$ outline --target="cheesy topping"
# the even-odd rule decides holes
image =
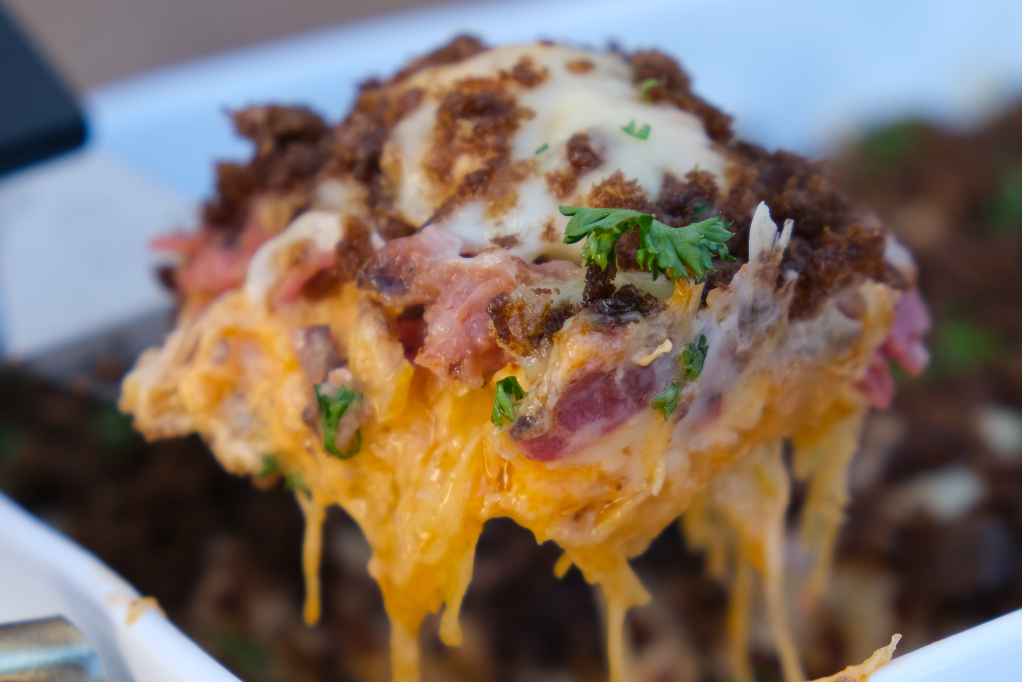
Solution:
[[[845,471],[871,400],[867,380],[906,296],[889,283],[852,277],[811,316],[791,319],[797,274],[783,265],[796,226],[788,219],[779,231],[763,202],[748,222],[746,261],[729,281],[708,292],[703,282],[658,280],[643,271],[579,266],[579,246],[561,243],[565,222],[556,207],[616,196],[619,204],[659,195],[667,184],[689,176],[695,203],[710,183],[726,194],[731,156],[709,137],[700,118],[667,102],[647,102],[624,57],[549,45],[498,48],[395,80],[395,98],[408,102],[383,144],[380,185],[363,192],[350,178],[324,178],[308,200],[312,207],[253,253],[243,283],[184,320],[160,348],[146,352],[124,382],[121,406],[150,439],[199,431],[228,471],[257,477],[285,476],[307,517],[303,561],[307,578],[306,620],[319,618],[318,570],[324,509],[338,503],[359,523],[373,551],[368,569],[380,585],[392,624],[393,678],[399,682],[418,680],[417,632],[423,617],[444,607],[439,635],[450,646],[461,642],[458,610],[471,579],[475,545],[486,519],[504,516],[565,549],[557,574],[575,564],[606,596],[611,680],[630,679],[623,620],[628,609],[651,598],[627,563],[680,516],[689,542],[709,552],[711,571],[733,584],[730,623],[735,677],[747,680],[746,619],[753,570],[762,575],[770,621],[787,682],[804,678],[786,618],[782,582],[789,473],[780,455],[785,439],[794,445],[794,474],[810,484],[802,537],[818,559],[808,594],[822,591],[846,495]],[[524,391],[509,426],[490,422],[496,383],[515,375]],[[410,235],[383,239],[373,192],[390,192],[394,214],[421,229]],[[318,399],[344,388],[350,402],[337,423],[323,429]],[[678,393],[672,410],[656,410],[649,403],[669,386]],[[698,370],[686,366],[685,350],[698,345],[706,355]],[[361,269],[356,281],[342,275],[354,257]],[[337,433],[335,447],[325,447],[324,432]],[[263,473],[267,456],[276,464],[276,473]]]
[[[397,189],[397,208],[410,224],[424,224],[465,176],[484,167],[494,154],[492,147],[467,145],[452,163],[451,175],[438,178],[428,159],[434,152],[433,128],[439,112],[453,84],[492,79],[494,74],[511,73],[517,65],[527,65],[538,83],[525,85],[512,81],[504,87],[514,90],[521,119],[506,145],[506,163],[526,167],[528,175],[512,184],[517,201],[507,210],[489,215],[483,200],[475,199],[458,208],[445,222],[445,228],[480,249],[512,237],[508,251],[529,262],[538,257],[576,259],[581,247],[564,244],[560,235],[543,237],[549,223],[561,224],[558,205],[580,205],[593,187],[618,171],[653,196],[659,193],[665,172],[680,178],[695,169],[707,170],[724,185],[725,157],[708,136],[697,116],[667,104],[650,105],[631,82],[632,70],[622,56],[613,53],[599,54],[557,45],[532,45],[495,48],[451,67],[424,71],[403,86],[426,93],[418,109],[397,125],[384,151],[384,168]],[[557,195],[547,178],[553,174],[570,175],[573,169],[567,153],[571,137],[585,135],[600,164],[581,172],[572,191]],[[635,121],[650,128],[649,138],[641,139],[625,133],[622,128]],[[458,131],[459,136],[472,137],[471,129]]]

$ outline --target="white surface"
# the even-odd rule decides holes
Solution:
[[[898,658],[870,677],[870,682],[1017,682],[1022,678],[1022,609],[1021,609]]]
[[[97,653],[111,682],[239,682],[236,678],[204,652],[154,609],[148,609],[130,626],[126,621],[127,606],[139,595],[130,585],[91,555],[19,508],[0,493],[0,622],[11,622],[63,614],[81,630]]]
[[[214,158],[245,158],[249,146],[233,136],[224,109],[271,101],[305,103],[335,121],[350,107],[357,83],[370,76],[388,77],[407,58],[427,51],[459,32],[474,32],[493,44],[546,37],[599,47],[613,39],[626,49],[657,47],[677,56],[694,79],[696,90],[735,116],[739,132],[755,142],[818,154],[836,136],[869,122],[918,111],[946,122],[967,123],[1022,91],[1021,3],[1006,0],[788,1],[728,0],[576,0],[529,0],[445,6],[351,24],[182,65],[97,89],[87,100],[92,142],[110,168],[58,161],[0,181],[0,297],[8,355],[31,356],[167,303],[148,276],[152,259],[141,255],[151,233],[176,229],[190,220],[189,202],[198,202],[212,187]],[[35,209],[10,200],[9,185],[24,183],[26,175],[34,178]],[[82,188],[75,201],[65,201],[63,186]],[[117,251],[119,258],[92,258]]]
[[[127,318],[138,317],[170,303],[154,277],[156,256],[146,245],[155,235],[194,224],[194,203],[172,187],[158,181],[101,148],[92,147],[28,169],[0,183],[0,310],[3,314],[7,355],[18,358],[52,349],[80,337],[103,331]]]

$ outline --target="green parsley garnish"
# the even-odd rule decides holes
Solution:
[[[639,87],[640,96],[647,102],[651,102],[652,98],[650,97],[649,92],[652,88],[656,87],[660,84],[658,79],[654,78],[650,78],[642,82]]]
[[[627,134],[641,140],[647,140],[651,131],[651,128],[649,124],[645,124],[636,131],[636,120],[631,120],[626,126],[622,126],[621,130]]]
[[[284,487],[289,491],[302,493],[306,497],[311,497],[311,492],[300,473],[293,473],[286,476],[284,480]]]
[[[321,424],[324,435],[324,447],[330,455],[345,460],[355,456],[361,449],[361,439],[360,430],[356,430],[349,448],[345,451],[338,450],[335,443],[336,432],[340,420],[351,405],[357,400],[363,399],[361,393],[350,391],[342,385],[332,397],[321,393],[319,384],[315,384],[314,389],[321,412]]]
[[[520,385],[516,377],[510,376],[497,382],[491,418],[491,422],[498,427],[502,427],[505,421],[512,422],[517,415],[520,404],[527,394]]]
[[[258,478],[262,478],[277,472],[279,469],[279,465],[277,459],[272,455],[263,455],[262,466],[256,476]]]
[[[675,228],[655,220],[653,216],[628,209],[610,209],[560,206],[560,212],[571,219],[566,227],[564,243],[572,244],[587,238],[582,254],[587,265],[595,263],[605,270],[609,261],[614,262],[616,242],[627,232],[639,228],[640,246],[635,256],[640,266],[651,271],[655,280],[662,271],[672,281],[679,277],[702,278],[707,270],[713,269],[712,254],[723,260],[733,260],[724,244],[733,234],[726,229],[730,224],[715,217],[679,228]]]
[[[686,382],[697,380],[702,371],[708,349],[708,343],[705,335],[700,335],[699,339],[686,347],[682,352],[680,358],[682,379]],[[660,411],[666,421],[678,406],[683,380],[676,380],[671,382],[665,390],[650,401],[650,407]]]
[[[545,143],[539,147],[535,152],[537,155],[548,149],[549,147],[548,143]]]
[[[703,368],[708,350],[708,345],[706,336],[701,334],[697,342],[694,342],[682,351],[683,374],[685,379],[690,380],[694,380],[698,379]]]
[[[670,415],[677,407],[679,401],[681,381],[672,381],[665,390],[650,401],[650,406],[654,409],[660,411],[666,422]]]

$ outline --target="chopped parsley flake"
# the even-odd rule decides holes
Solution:
[[[510,376],[497,382],[491,418],[491,422],[501,428],[506,420],[509,423],[513,421],[517,415],[520,404],[527,394],[520,385],[516,377]]]
[[[726,229],[730,224],[715,217],[682,227],[675,228],[655,220],[653,216],[628,209],[612,209],[560,206],[560,212],[571,219],[566,227],[564,242],[570,244],[586,239],[582,254],[587,265],[596,263],[602,269],[606,269],[608,262],[614,262],[616,244],[625,233],[638,228],[640,236],[640,247],[635,256],[640,266],[651,271],[655,280],[662,271],[672,281],[681,276],[700,280],[711,268],[714,254],[722,260],[732,260],[725,243],[733,234]]]
[[[651,128],[649,124],[645,124],[636,131],[636,121],[632,119],[626,126],[622,126],[621,130],[627,134],[641,140],[647,140],[651,131]]]
[[[539,147],[535,152],[537,155],[545,151],[549,148],[549,143],[545,143]]]
[[[683,374],[685,379],[690,380],[695,380],[699,378],[703,368],[708,350],[708,345],[706,336],[701,334],[697,342],[694,342],[682,351]]]
[[[344,451],[338,450],[335,443],[336,434],[339,422],[345,413],[356,400],[362,399],[362,393],[350,391],[344,386],[339,387],[333,397],[321,393],[320,385],[316,384],[314,389],[321,412],[321,424],[324,436],[324,447],[330,455],[345,460],[355,456],[361,449],[361,437],[360,430],[356,430],[349,448]]]
[[[275,473],[279,470],[279,465],[277,459],[272,455],[264,455],[261,468],[256,475],[257,478],[262,478]]]
[[[640,95],[645,101],[649,102],[653,101],[649,93],[651,89],[660,85],[659,80],[655,78],[651,78],[642,82],[639,87]]]
[[[672,412],[677,408],[679,400],[681,385],[681,381],[672,381],[665,390],[650,401],[650,406],[654,409],[660,411],[666,422]]]
[[[311,492],[300,473],[292,473],[285,477],[284,481],[284,485],[287,490],[294,492],[301,492],[306,498],[311,497]]]
[[[708,343],[705,335],[700,335],[699,339],[686,347],[679,358],[682,378],[671,382],[666,389],[650,401],[650,407],[660,412],[666,422],[669,417],[678,407],[681,389],[685,383],[697,380],[702,372],[708,350]]]

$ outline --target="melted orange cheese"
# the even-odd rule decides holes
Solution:
[[[253,304],[240,291],[223,295],[201,318],[175,331],[161,351],[151,353],[125,382],[121,408],[135,414],[137,425],[151,437],[195,430],[203,434],[222,463],[236,474],[256,474],[266,453],[276,456],[284,475],[300,475],[311,494],[295,493],[308,522],[302,560],[307,578],[306,620],[314,623],[319,614],[318,571],[324,508],[338,503],[359,523],[373,551],[369,570],[380,585],[392,624],[393,678],[399,682],[418,680],[417,630],[424,616],[446,605],[439,634],[448,645],[461,642],[458,608],[470,582],[475,545],[486,519],[506,515],[535,534],[537,541],[554,540],[565,549],[558,574],[574,564],[606,595],[612,680],[629,679],[623,626],[626,610],[651,598],[627,564],[667,525],[683,514],[687,540],[710,551],[711,564],[722,575],[734,575],[731,629],[736,642],[735,671],[740,679],[748,674],[742,651],[749,569],[763,574],[773,628],[788,681],[803,677],[785,618],[781,584],[788,475],[780,459],[781,438],[794,437],[797,474],[811,479],[805,538],[819,553],[822,577],[844,501],[844,472],[866,404],[854,383],[889,326],[896,294],[883,285],[867,283],[860,288],[867,303],[866,332],[838,362],[756,368],[737,389],[722,394],[718,419],[684,443],[675,442],[674,427],[653,410],[645,410],[623,427],[637,444],[638,477],[600,462],[545,464],[514,455],[513,442],[489,422],[494,383],[480,389],[441,384],[429,371],[410,365],[388,327],[388,312],[350,284],[331,299],[275,313]],[[328,455],[301,411],[312,402],[310,382],[304,377],[286,333],[291,325],[328,323],[339,340],[374,417],[362,429],[362,451],[343,462]],[[680,282],[667,304],[670,316],[692,317],[702,288]],[[712,296],[708,315],[729,305],[721,296]]]
[[[788,322],[793,280],[779,269],[792,222],[779,233],[764,204],[757,209],[749,231],[749,261],[726,289],[712,291],[701,308],[702,286],[680,281],[664,298],[665,309],[616,336],[588,331],[580,314],[554,335],[549,357],[507,366],[481,388],[447,382],[407,361],[393,328],[396,312],[350,283],[315,301],[302,298],[275,308],[266,299],[299,251],[331,255],[348,230],[345,216],[366,218],[365,189],[353,180],[323,180],[313,206],[253,255],[244,287],[225,293],[202,310],[208,299],[190,301],[180,325],[160,348],[146,352],[124,383],[121,406],[149,439],[200,432],[224,467],[237,474],[257,476],[269,455],[295,487],[307,523],[302,562],[307,576],[306,621],[318,619],[321,528],[327,506],[339,504],[359,523],[373,551],[369,570],[379,583],[392,624],[393,680],[418,680],[417,630],[425,615],[445,607],[439,633],[448,645],[461,642],[458,610],[471,579],[475,546],[486,519],[504,516],[564,549],[557,574],[575,564],[605,595],[611,680],[629,680],[629,657],[623,633],[627,609],[651,598],[627,563],[680,516],[689,542],[708,551],[711,570],[733,585],[729,616],[735,677],[750,679],[745,647],[755,572],[762,576],[769,617],[787,682],[799,682],[803,676],[785,613],[782,583],[788,474],[780,455],[785,438],[794,445],[794,474],[810,484],[802,537],[818,560],[808,591],[810,600],[822,590],[846,495],[845,473],[868,404],[858,385],[892,324],[897,291],[867,280],[850,293],[862,300],[862,314],[851,320],[829,301],[813,319]],[[567,245],[548,235],[562,219],[559,204],[584,205],[591,190],[619,173],[645,195],[656,197],[666,179],[702,169],[727,193],[730,161],[723,147],[710,140],[699,118],[668,103],[649,103],[632,81],[632,67],[622,57],[542,44],[494,49],[454,64],[426,69],[392,88],[421,90],[421,104],[393,126],[382,152],[381,169],[395,192],[394,208],[409,226],[425,224],[458,237],[476,253],[496,243],[530,263],[536,258],[578,261],[582,244]],[[685,386],[686,407],[668,420],[646,407],[566,460],[544,464],[524,457],[510,435],[490,424],[495,382],[512,373],[538,399],[594,366],[643,365],[700,337],[711,337],[704,376]],[[443,178],[427,171],[438,150],[437,112],[458,82],[484,78],[513,98],[520,115],[507,141],[506,162],[523,170],[491,205],[474,197],[433,221],[436,212],[466,176],[490,162],[487,144],[463,151]],[[313,382],[299,363],[289,332],[324,324],[364,398],[361,451],[349,460],[331,458],[321,441]],[[567,144],[583,131],[604,162],[583,172],[566,196],[556,196],[546,178],[568,171]],[[517,64],[543,75],[534,85],[501,84]],[[621,132],[630,119],[653,126],[648,141]],[[570,68],[580,58],[591,66],[583,72]],[[649,273],[628,273],[637,283]]]

